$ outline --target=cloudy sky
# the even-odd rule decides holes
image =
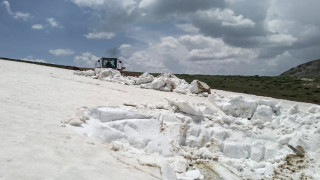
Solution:
[[[320,0],[156,0],[27,0],[1,0],[0,11],[0,56],[14,58],[68,65],[74,65],[87,67],[92,66],[95,60],[102,56],[120,57],[129,71],[137,71],[233,75],[277,75],[299,64],[320,58],[320,18],[318,11],[320,4]]]

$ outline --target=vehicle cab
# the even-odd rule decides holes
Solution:
[[[95,67],[98,68],[110,68],[119,70],[123,70],[125,68],[123,67],[122,66],[122,61],[117,58],[109,58],[104,57],[100,58],[100,59],[96,61]]]

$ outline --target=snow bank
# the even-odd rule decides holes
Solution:
[[[75,75],[90,76],[102,80],[111,82],[115,82],[130,85],[136,85],[142,88],[148,89],[152,89],[169,92],[175,92],[185,94],[196,94],[200,96],[208,96],[211,92],[210,87],[205,83],[198,80],[194,80],[191,84],[187,83],[185,80],[177,78],[175,75],[168,73],[164,73],[155,78],[147,72],[143,73],[140,77],[135,77],[127,76],[129,77],[122,76],[120,72],[116,70],[108,68],[105,69],[97,68],[93,72],[92,70],[86,71],[78,71],[74,72]]]
[[[250,179],[260,179],[286,177],[290,178],[299,177],[319,179],[320,173],[319,153],[320,149],[320,106],[314,106],[306,112],[300,111],[297,105],[287,109],[283,109],[278,101],[247,99],[240,96],[227,98],[214,95],[210,95],[208,100],[212,104],[196,104],[175,99],[168,99],[168,104],[164,109],[148,108],[152,105],[132,107],[121,106],[117,107],[102,107],[90,109],[85,112],[86,120],[79,126],[72,126],[79,132],[111,144],[113,150],[136,154],[144,154],[160,158],[160,160],[150,162],[142,161],[146,164],[153,164],[160,168],[164,175],[163,179],[202,179],[207,174],[203,168],[193,168],[200,164],[219,164],[218,168],[209,170],[222,174],[236,174],[239,178]],[[156,84],[149,83],[150,86],[164,87]],[[303,167],[297,162],[305,162]],[[287,170],[287,169],[295,169],[295,173]],[[167,75],[160,78],[173,78]],[[171,177],[173,171],[175,176]]]

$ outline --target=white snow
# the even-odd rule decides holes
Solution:
[[[216,90],[211,90],[209,97],[192,96],[189,85],[171,75],[164,75],[152,79],[147,73],[138,78],[124,77],[111,70],[101,70],[99,77],[96,72],[84,72],[83,76],[73,75],[72,71],[23,63],[0,61],[0,72],[1,76],[0,83],[0,112],[2,119],[0,123],[0,134],[3,138],[0,144],[0,161],[2,165],[0,169],[0,179],[138,179],[211,179],[208,172],[212,172],[221,179],[274,179],[278,178],[289,179],[309,178],[320,179],[320,107],[312,104],[301,103]],[[187,94],[163,92],[150,89],[136,88],[136,86],[151,84],[157,79],[171,86],[156,86],[160,88],[174,88],[170,90],[174,91],[185,85]]]
[[[185,80],[177,78],[175,75],[168,73],[164,73],[155,78],[147,72],[143,73],[141,76],[137,77],[126,76],[122,76],[120,72],[116,70],[108,68],[97,68],[93,71],[91,70],[85,71],[75,71],[74,74],[84,76],[91,76],[98,79],[111,82],[115,82],[123,84],[132,85],[137,85],[142,88],[148,89],[152,89],[169,92],[175,92],[183,94],[196,94],[200,96],[207,96],[211,93],[210,88],[206,83],[196,80],[195,80],[189,85]],[[96,73],[93,76],[92,73],[92,72]]]
[[[250,178],[259,179],[275,177],[282,165],[286,162],[286,158],[292,154],[302,155],[306,159],[316,159],[315,153],[320,152],[320,135],[317,128],[320,123],[320,114],[317,110],[317,106],[312,107],[308,112],[300,112],[297,104],[288,109],[283,109],[276,100],[270,100],[250,98],[245,98],[241,96],[232,96],[228,98],[211,95],[207,100],[213,104],[193,103],[183,100],[167,98],[168,104],[165,109],[149,108],[154,106],[148,104],[137,107],[129,107],[123,106],[108,108],[89,109],[85,112],[87,121],[80,127],[73,127],[76,131],[96,138],[107,143],[115,141],[124,143],[131,147],[121,150],[132,153],[161,155],[162,161],[169,164],[166,168],[171,167],[178,179],[203,179],[199,169],[189,170],[193,164],[208,162],[213,164],[218,162],[235,174],[242,178]],[[319,167],[316,162],[313,166],[307,167],[308,171],[303,170],[306,177],[319,177]],[[99,112],[109,120],[96,115],[97,110],[105,112]],[[115,115],[115,111],[121,112],[119,116]],[[132,116],[133,111],[139,114]],[[160,163],[157,167],[164,167]],[[290,176],[284,170],[285,175]],[[300,166],[296,164],[291,166]],[[176,157],[180,157],[177,161]]]

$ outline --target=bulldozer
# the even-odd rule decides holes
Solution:
[[[95,68],[110,68],[115,69],[121,71],[122,71],[126,68],[122,66],[124,65],[123,64],[122,61],[117,58],[113,58],[101,57],[100,59],[96,61],[95,66]]]

